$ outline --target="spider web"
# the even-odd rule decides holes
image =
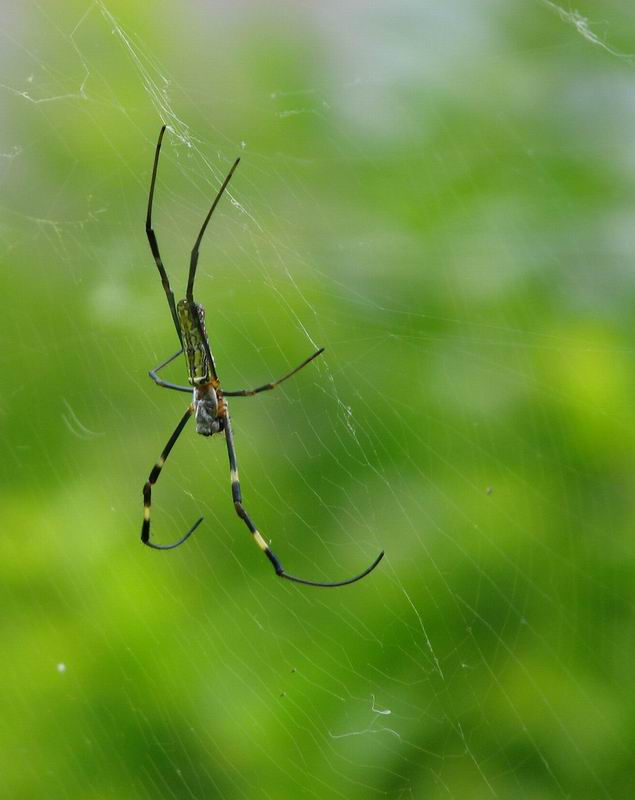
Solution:
[[[135,5],[87,1],[2,8],[1,253],[3,264],[2,524],[5,693],[0,762],[7,796],[78,798],[490,798],[624,798],[632,792],[633,387],[633,60],[635,29],[619,3],[488,3],[302,4]],[[334,581],[359,572],[384,548],[387,556],[375,572],[353,588],[316,590],[280,583],[233,512],[225,447],[185,429],[152,496],[156,540],[173,541],[202,513],[206,520],[183,549],[164,555],[140,548],[141,486],[184,410],[184,396],[155,387],[145,373],[177,348],[169,312],[142,228],[153,155],[160,124],[167,123],[154,206],[155,229],[175,295],[183,296],[190,250],[210,202],[237,154],[243,160],[203,239],[195,295],[203,305],[223,386],[236,390],[279,377],[322,345],[326,354],[274,392],[230,402],[245,505],[291,574]],[[176,361],[165,378],[183,383],[183,362]]]

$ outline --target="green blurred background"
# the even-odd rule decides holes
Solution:
[[[635,796],[634,576],[635,78],[635,20],[630,3],[576,1],[577,12],[546,2],[186,2],[60,1],[3,5],[0,15],[0,163],[1,415],[2,711],[0,715],[0,781],[6,798],[462,798],[625,798]],[[322,344],[326,355],[274,393],[231,402],[245,504],[290,571],[324,581],[354,574],[385,547],[386,559],[372,576],[353,587],[320,591],[278,581],[233,511],[224,444],[184,432],[153,495],[155,539],[170,542],[203,513],[206,520],[186,546],[169,554],[147,550],[139,544],[142,486],[188,399],[154,386],[145,373],[177,347],[168,309],[143,230],[154,145],[162,122],[168,124],[155,202],[155,227],[176,295],[183,295],[190,249],[211,199],[235,156],[243,160],[202,245],[197,287],[225,388],[242,388],[278,377]],[[183,383],[181,360],[165,376]]]

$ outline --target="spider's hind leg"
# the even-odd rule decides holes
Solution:
[[[153,369],[149,371],[149,375],[156,384],[162,387],[183,392],[192,393],[193,387],[180,385],[165,381],[158,376],[158,372],[174,360],[183,353],[183,346],[176,353],[166,359]]]
[[[194,302],[193,297],[193,289],[199,254],[199,248],[204,234],[211,217],[235,170],[241,159],[237,157],[221,186],[203,223],[191,253],[186,298],[192,303]]]
[[[146,228],[146,233],[153,256],[160,275],[163,287],[176,329],[177,333],[180,339],[180,329],[177,316],[174,295],[170,285],[166,270],[162,262],[157,239],[152,224],[152,211],[158,164],[162,141],[166,128],[165,124],[161,129],[156,147],[149,193],[147,213],[145,228]]]

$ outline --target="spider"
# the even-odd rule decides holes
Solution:
[[[323,582],[304,579],[287,573],[257,528],[243,505],[227,397],[249,397],[271,390],[297,373],[321,354],[325,348],[320,348],[295,368],[277,380],[249,390],[226,391],[221,388],[205,325],[204,307],[193,299],[193,290],[201,241],[211,217],[240,160],[236,159],[219,190],[203,223],[191,253],[186,298],[176,303],[160,254],[157,239],[152,226],[152,209],[159,157],[166,125],[161,128],[156,148],[149,193],[146,223],[146,232],[152,253],[157,266],[180,344],[179,350],[149,371],[149,375],[158,386],[181,392],[192,393],[192,401],[170,437],[143,488],[144,513],[141,534],[142,543],[157,550],[170,550],[178,547],[186,541],[204,519],[200,517],[185,534],[173,544],[161,545],[150,541],[151,492],[172,449],[193,414],[196,422],[196,432],[206,437],[224,432],[229,462],[232,497],[236,513],[245,523],[257,545],[267,557],[279,577],[302,584],[321,587],[336,587],[354,583],[369,574],[379,564],[384,554],[383,550],[372,564],[355,577],[335,582]],[[161,379],[157,373],[183,353],[187,363],[189,386],[178,385]]]

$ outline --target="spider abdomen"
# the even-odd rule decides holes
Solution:
[[[191,303],[186,300],[180,300],[177,305],[177,314],[180,327],[182,344],[187,363],[189,383],[194,386],[209,382],[210,372],[205,346],[207,336],[204,319],[204,309],[202,305],[197,303]]]

